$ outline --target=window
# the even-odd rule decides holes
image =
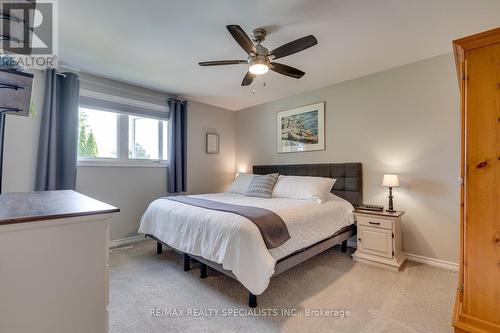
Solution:
[[[78,149],[79,157],[92,158],[117,158],[117,148],[118,114],[114,113],[84,108],[80,108],[79,113],[79,132]]]
[[[146,166],[165,166],[168,152],[168,122],[164,120],[124,114],[85,107],[79,107],[79,130],[78,145],[79,165]]]
[[[129,158],[134,159],[142,159],[167,160],[167,137],[168,125],[166,121],[163,121],[154,119],[135,116],[128,116],[129,136]]]

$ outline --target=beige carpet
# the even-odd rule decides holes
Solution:
[[[238,282],[210,269],[208,279],[199,279],[199,269],[195,266],[190,272],[183,272],[182,257],[168,250],[161,255],[155,254],[155,242],[145,241],[134,244],[133,248],[126,248],[113,251],[110,256],[110,333],[167,332],[382,332],[452,332],[451,317],[457,273],[429,266],[409,262],[403,272],[394,272],[371,266],[353,262],[349,255],[341,253],[338,249],[331,249],[272,279],[268,290],[258,298],[259,306],[251,310],[247,306],[247,292]],[[341,317],[341,312],[311,312],[315,310],[349,310],[349,316]],[[288,309],[293,316],[281,316],[282,309]],[[153,308],[158,310],[157,316],[150,315]],[[245,316],[233,316],[234,312]]]

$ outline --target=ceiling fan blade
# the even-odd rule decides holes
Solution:
[[[243,86],[247,86],[251,84],[253,81],[256,75],[249,72],[247,72],[243,80],[241,85]]]
[[[247,53],[248,54],[252,53],[256,54],[256,49],[254,44],[253,43],[250,38],[239,25],[227,25],[226,27],[230,33],[237,42]]]
[[[213,61],[199,62],[199,65],[202,66],[209,66],[228,65],[243,64],[247,64],[249,63],[245,60],[221,60],[219,61]]]
[[[269,55],[274,55],[274,59],[282,58],[301,51],[317,44],[317,39],[313,35],[309,35],[298,39],[283,45],[271,51]]]
[[[297,79],[302,77],[302,76],[306,73],[297,69],[283,64],[272,62],[269,66],[270,69],[276,72],[290,77],[297,78]]]

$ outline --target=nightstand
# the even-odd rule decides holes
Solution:
[[[406,258],[402,250],[401,223],[401,216],[405,213],[402,211],[397,211],[393,213],[382,211],[378,212],[376,211],[354,210],[357,222],[357,250],[353,255],[353,259],[358,262],[371,264],[390,269],[400,270]]]

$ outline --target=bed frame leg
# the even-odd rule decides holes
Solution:
[[[345,253],[346,251],[347,253],[347,240],[344,240],[341,244],[341,251]]]
[[[203,263],[200,263],[200,278],[202,279],[207,278],[207,265]]]
[[[254,308],[257,306],[257,296],[253,294],[250,291],[249,294],[249,298],[248,303],[249,307]]]
[[[157,254],[162,254],[162,244],[161,242],[157,242]]]
[[[188,254],[184,253],[184,271],[189,271],[190,269],[190,258]]]

